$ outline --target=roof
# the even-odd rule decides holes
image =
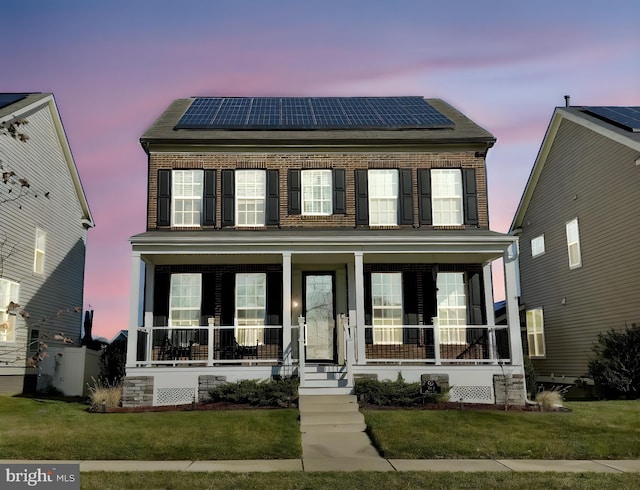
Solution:
[[[510,228],[511,233],[522,225],[523,219],[541,173],[543,169],[559,128],[562,121],[567,120],[577,124],[630,148],[640,153],[640,129],[638,125],[640,119],[636,120],[629,119],[628,115],[640,114],[640,107],[580,106],[573,106],[569,107],[557,107],[554,111],[536,159]],[[640,165],[640,154],[635,162]]]
[[[175,100],[141,137],[141,142],[146,150],[150,144],[181,144],[198,145],[232,144],[244,146],[251,145],[302,144],[325,145],[352,144],[359,141],[363,144],[434,144],[477,143],[489,149],[495,142],[494,136],[441,99],[426,99],[419,97],[360,98],[354,97],[310,98],[295,98],[296,100],[313,101],[317,105],[336,103],[340,104],[341,123],[321,124],[282,124],[283,118],[273,125],[263,124],[239,124],[231,119],[228,125],[223,120],[209,119],[209,124],[186,124],[185,121],[193,123],[195,119],[182,119],[185,114],[194,114],[192,107],[196,101],[224,99],[215,97],[207,98],[194,97]],[[365,99],[377,102],[382,99],[395,101],[418,100],[426,107],[431,108],[438,119],[434,123],[420,122],[401,124],[384,123],[358,124],[349,123],[356,112],[357,102]],[[253,98],[234,98],[240,102],[270,99],[284,101],[289,98]],[[408,108],[404,113],[401,104],[396,109],[396,116],[413,116]]]
[[[36,93],[14,94],[0,93],[0,124],[20,118],[24,118],[28,120],[29,116],[39,110],[48,109],[51,114],[56,132],[70,173],[71,178],[77,194],[80,205],[83,211],[83,215],[82,219],[84,226],[89,227],[95,226],[89,206],[69,144],[53,94],[49,93]],[[1,105],[3,100],[6,105]]]

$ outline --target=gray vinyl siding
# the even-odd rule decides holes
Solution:
[[[74,307],[83,307],[83,295],[86,231],[82,223],[83,213],[50,111],[46,106],[34,113],[25,116],[29,123],[24,130],[30,138],[26,144],[0,135],[0,154],[5,166],[15,171],[18,176],[27,178],[31,185],[30,194],[16,202],[10,202],[0,205],[0,238],[7,237],[7,244],[15,245],[15,253],[3,261],[2,277],[20,283],[19,302],[30,315],[29,322],[36,328],[53,333],[61,332],[72,339],[77,346],[80,342],[82,319],[82,313],[74,313]],[[18,353],[24,360],[28,334],[24,320],[18,317],[15,345],[0,344],[0,360],[10,361],[11,365],[24,366],[24,361],[16,363],[15,358]],[[44,273],[39,275],[33,271],[36,226],[46,233]],[[49,199],[43,195],[49,191]],[[5,254],[9,248],[5,245]]]
[[[546,357],[533,360],[538,375],[577,377],[587,375],[587,367],[598,333],[613,328],[621,328],[630,323],[640,323],[640,248],[636,242],[640,225],[640,169],[636,165],[637,152],[570,121],[564,120],[561,124],[523,219],[520,243],[520,263],[522,299],[527,309],[543,307]],[[582,267],[569,270],[565,224],[573,218],[578,218],[582,263]],[[545,255],[531,258],[531,239],[543,234],[545,238]]]

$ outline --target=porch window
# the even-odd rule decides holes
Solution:
[[[529,357],[545,357],[544,327],[543,314],[542,308],[537,308],[535,309],[527,310],[526,315],[526,322]]]
[[[201,274],[192,273],[194,274],[172,274],[170,286],[170,299],[169,326],[200,326],[201,288]]]
[[[182,227],[199,227],[201,224],[201,215],[203,191],[203,178],[204,172],[201,170],[174,170],[172,180],[173,184],[172,189],[172,225]]]
[[[431,169],[432,189],[433,225],[437,226],[458,225],[463,224],[463,200],[462,175],[460,169]]]
[[[301,173],[302,199],[302,215],[331,215],[333,206],[332,201],[332,170],[303,170]]]
[[[369,225],[375,226],[398,225],[398,171],[394,169],[377,169],[368,171],[368,189],[369,211]]]
[[[235,299],[236,309],[235,313],[236,323],[236,340],[240,345],[249,346],[254,346],[262,342],[266,315],[266,273],[236,273]]]
[[[34,250],[34,272],[40,274],[44,273],[45,248],[46,240],[46,235],[44,231],[39,228],[36,228]]]
[[[570,269],[578,268],[581,267],[581,252],[578,222],[578,218],[576,218],[566,223],[566,230],[568,251],[569,265]]]
[[[440,342],[443,344],[466,344],[466,299],[464,283],[464,273],[439,273],[437,279],[438,323],[440,327]],[[460,328],[453,327],[457,325],[465,326]]]
[[[377,344],[402,344],[402,274],[399,272],[395,273],[372,273],[371,277],[373,317],[373,341]]]
[[[18,303],[19,289],[19,284],[15,282],[2,278],[0,278],[0,342],[15,342],[16,319],[16,315],[7,312],[10,302]]]
[[[237,170],[235,173],[236,187],[235,191],[236,201],[236,225],[239,227],[260,226],[265,226],[265,207],[266,185],[266,172],[263,170]]]
[[[536,237],[531,240],[531,253],[532,257],[536,257],[545,253],[545,244],[544,235],[539,235],[541,236]]]

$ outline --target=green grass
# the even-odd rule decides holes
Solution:
[[[87,405],[60,401],[0,396],[0,456],[5,459],[40,459],[191,460],[266,459],[288,459],[301,457],[301,447],[297,409],[277,409],[126,413],[95,414],[86,411]]]
[[[519,412],[459,410],[448,411],[434,410],[362,410],[373,440],[385,457],[400,459],[463,458],[553,459],[640,459],[640,401],[611,401],[607,402],[581,402],[565,403],[572,412]]]
[[[619,490],[634,490],[640,487],[640,474],[564,473],[530,473],[496,472],[478,473],[446,472],[339,472],[317,473],[291,472],[257,473],[225,473],[154,472],[106,473],[93,472],[80,474],[81,489],[107,490],[112,489],[167,489],[172,490],[217,489],[260,489],[269,490],[342,488],[351,490],[424,489],[527,489],[531,488],[597,490],[612,488]]]

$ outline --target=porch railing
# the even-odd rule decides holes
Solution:
[[[479,325],[447,327],[440,327],[432,325],[406,325],[402,326],[384,327],[365,326],[365,355],[367,362],[393,362],[408,363],[413,362],[443,364],[476,364],[480,363],[493,364],[500,362],[510,363],[509,335],[507,326],[483,326]]]
[[[138,348],[138,364],[169,365],[205,365],[209,366],[231,364],[274,364],[282,361],[282,326],[267,325],[246,327],[209,325],[196,327],[153,327],[140,330],[139,341],[143,340],[145,348]]]

